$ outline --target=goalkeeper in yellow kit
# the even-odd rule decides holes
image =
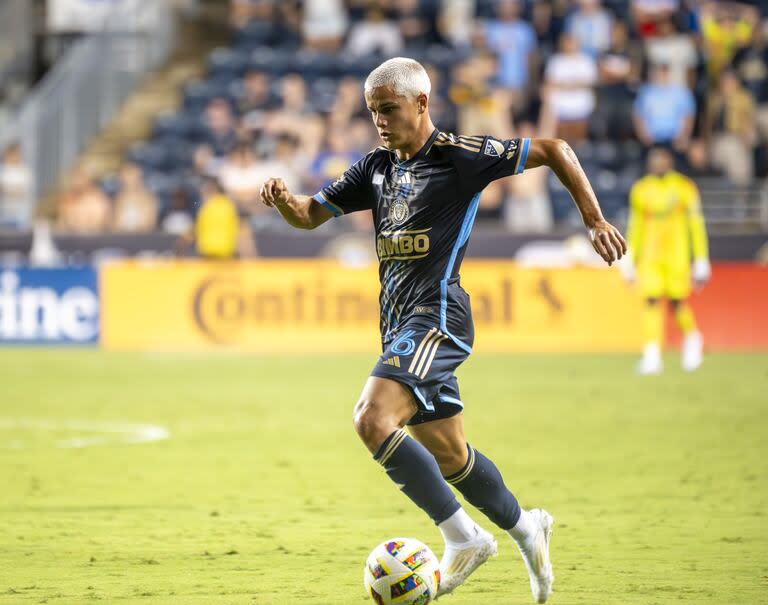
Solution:
[[[627,238],[629,249],[623,269],[625,278],[629,281],[637,280],[646,302],[644,313],[645,348],[637,371],[642,374],[659,374],[662,369],[661,347],[663,338],[664,310],[662,299],[669,300],[677,322],[683,334],[682,365],[687,372],[698,368],[702,361],[702,339],[691,308],[687,301],[693,281],[702,286],[710,277],[707,235],[701,210],[698,189],[691,179],[674,170],[674,159],[667,149],[655,148],[648,155],[648,174],[635,183],[630,194],[630,212]]]

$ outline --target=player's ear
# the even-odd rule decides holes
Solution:
[[[428,98],[426,94],[420,93],[417,98],[418,111],[420,114],[425,112],[427,108],[427,102]]]

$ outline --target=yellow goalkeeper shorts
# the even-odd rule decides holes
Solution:
[[[678,263],[671,264],[667,263],[657,262],[653,263],[646,263],[638,267],[639,284],[644,298],[666,298],[683,300],[688,297],[691,291],[691,272],[689,263],[682,264]]]

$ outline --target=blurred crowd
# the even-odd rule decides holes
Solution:
[[[644,151],[655,145],[672,149],[681,170],[692,176],[717,178],[741,188],[768,176],[768,20],[761,3],[661,0],[231,0],[232,45],[211,54],[206,79],[188,84],[178,113],[156,118],[152,138],[130,150],[120,174],[99,180],[79,171],[57,205],[59,228],[78,233],[161,230],[185,235],[192,230],[199,210],[210,200],[229,200],[241,225],[241,254],[256,253],[245,232],[282,228],[274,213],[260,204],[257,193],[266,178],[280,175],[294,192],[313,193],[378,144],[362,95],[362,82],[369,71],[388,56],[409,56],[422,61],[432,78],[431,111],[438,128],[464,134],[563,137],[575,147],[610,217],[626,211],[626,193],[643,171]],[[546,170],[533,170],[519,177],[497,181],[483,195],[478,217],[520,231],[548,231],[557,222],[573,220],[573,210]],[[361,214],[349,221],[357,230],[370,228],[370,218]]]

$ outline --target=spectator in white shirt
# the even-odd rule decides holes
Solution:
[[[657,24],[656,36],[645,39],[645,49],[646,57],[652,65],[666,64],[669,68],[670,81],[676,84],[690,88],[695,76],[695,69],[699,61],[697,49],[692,36],[679,32],[672,18],[666,18]]]
[[[559,43],[560,50],[548,60],[545,70],[545,86],[544,95],[557,123],[558,136],[569,140],[578,141],[582,140],[587,136],[588,121],[595,108],[595,97],[594,88],[598,79],[598,72],[595,59],[579,50],[578,42],[570,33],[562,33]]]
[[[650,36],[656,35],[657,28],[657,24],[666,19],[674,17],[678,12],[680,8],[680,0],[631,0],[631,12],[633,21],[636,25],[637,33],[643,38]]]
[[[225,194],[235,202],[241,212],[245,214],[260,210],[259,197],[259,192],[264,180],[254,153],[250,146],[245,143],[241,143],[222,162],[219,172],[219,181]]]
[[[309,48],[325,51],[333,51],[338,50],[347,29],[349,20],[346,7],[343,0],[303,0],[302,29],[304,41]]]
[[[390,56],[398,53],[403,49],[404,44],[400,29],[395,21],[387,19],[383,11],[380,7],[373,6],[366,11],[365,18],[352,26],[346,48],[350,54],[357,56],[370,54],[376,52]]]

